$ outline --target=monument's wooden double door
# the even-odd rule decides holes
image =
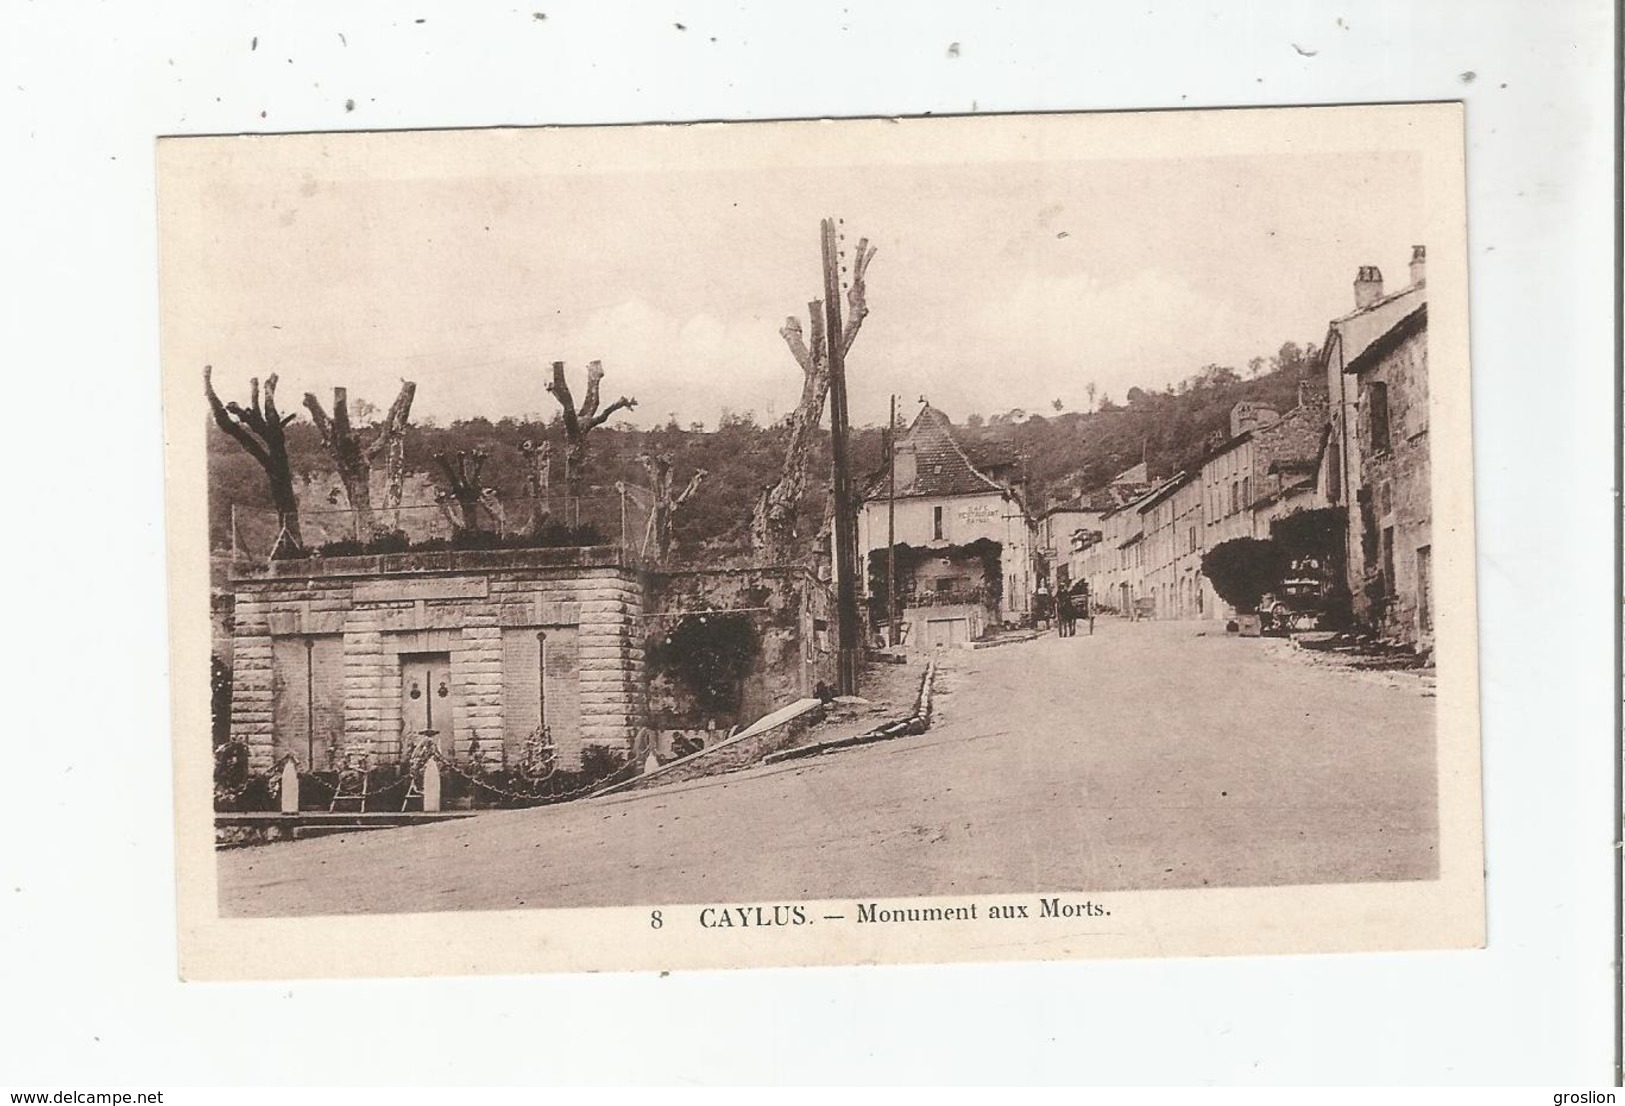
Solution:
[[[456,696],[452,678],[450,654],[446,652],[400,654],[403,745],[409,750],[427,739],[434,741],[443,754],[454,754],[455,711]]]
[[[509,760],[524,755],[526,742],[535,738],[554,745],[567,759],[579,755],[581,718],[577,629],[575,625],[503,630],[500,689],[503,754]],[[400,652],[401,749],[407,753],[427,739],[434,741],[441,753],[449,757],[468,753],[455,741],[458,713],[466,707],[465,692],[454,679],[450,651]],[[489,743],[497,737],[489,717],[479,724],[482,747],[488,754],[498,751]],[[477,709],[470,707],[463,726],[472,726]]]
[[[301,771],[325,770],[335,766],[334,758],[343,745],[345,713],[343,691],[344,664],[342,638],[337,635],[276,636],[272,643],[273,762],[279,762],[291,754]]]

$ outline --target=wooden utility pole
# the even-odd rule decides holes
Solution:
[[[898,619],[895,524],[896,484],[896,470],[895,466],[897,421],[897,397],[894,393],[890,398],[890,420],[887,433],[888,453],[888,521],[887,578],[886,595],[888,627],[888,644],[895,648],[898,644]]]
[[[848,415],[836,221],[827,217],[822,222],[822,255],[825,289],[826,344],[830,378],[829,393],[833,463],[835,568],[837,580],[838,692],[844,695],[856,695],[860,657],[860,634],[856,572],[855,523],[849,462]]]

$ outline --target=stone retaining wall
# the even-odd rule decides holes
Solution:
[[[649,745],[663,757],[671,757],[676,739],[714,743],[733,729],[741,729],[782,706],[815,694],[818,685],[836,682],[833,598],[828,584],[802,566],[735,563],[709,566],[666,566],[649,574],[646,641],[651,649],[651,670],[648,677]],[[659,640],[689,618],[731,611],[751,620],[759,649],[738,689],[737,705],[732,709],[706,710],[693,692],[671,673],[657,670]]]

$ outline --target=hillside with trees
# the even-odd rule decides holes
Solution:
[[[986,417],[974,415],[965,420],[963,433],[970,441],[1011,446],[1025,461],[1033,510],[1070,501],[1104,487],[1115,475],[1144,460],[1153,479],[1165,478],[1193,464],[1214,441],[1228,436],[1230,413],[1237,402],[1252,401],[1283,413],[1297,404],[1299,382],[1323,387],[1316,346],[1287,342],[1271,358],[1253,358],[1245,374],[1225,365],[1210,364],[1178,383],[1156,391],[1131,386],[1121,402],[1102,394],[1091,412],[1012,410]]]
[[[1015,454],[1025,462],[1031,511],[1075,499],[1107,484],[1113,476],[1144,459],[1154,479],[1171,475],[1201,455],[1214,438],[1227,435],[1231,407],[1246,399],[1283,412],[1296,404],[1299,381],[1321,384],[1315,347],[1288,342],[1272,358],[1255,358],[1244,371],[1214,364],[1161,391],[1132,388],[1120,399],[1101,394],[1091,411],[1005,411],[988,414],[951,412],[963,441],[974,448]],[[582,481],[589,487],[608,488],[620,480],[646,488],[651,481],[644,457],[670,457],[670,478],[680,489],[699,468],[708,474],[672,519],[672,539],[679,550],[695,551],[708,545],[744,546],[757,499],[779,478],[791,427],[789,418],[764,426],[750,413],[722,411],[714,429],[674,422],[644,430],[624,421],[609,421],[595,429]],[[479,482],[507,503],[521,504],[528,495],[526,443],[552,441],[556,457],[566,448],[563,412],[546,421],[476,418],[439,426],[427,421],[410,423],[404,431],[405,465],[445,483],[434,457],[485,454]],[[215,549],[230,545],[230,509],[233,504],[272,510],[272,501],[261,466],[213,423],[209,429],[210,534]],[[285,425],[285,450],[295,477],[337,478],[333,458],[316,424],[301,416]],[[830,445],[828,431],[820,426],[810,442],[808,493],[800,503],[796,529],[801,536],[816,534],[826,519]],[[882,427],[854,427],[852,460],[860,485],[884,463]],[[356,398],[350,408],[359,427],[382,427],[388,415],[374,404]],[[563,489],[562,466],[556,461],[555,488]]]

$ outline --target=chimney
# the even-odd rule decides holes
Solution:
[[[1413,286],[1425,284],[1425,271],[1426,249],[1424,245],[1414,245],[1409,265],[1410,273],[1410,281]]]
[[[901,494],[912,487],[917,477],[917,447],[915,442],[907,440],[896,441],[894,449],[896,490]]]
[[[1354,286],[1355,303],[1358,310],[1366,309],[1383,297],[1383,279],[1379,268],[1375,266],[1361,266],[1358,271]]]

